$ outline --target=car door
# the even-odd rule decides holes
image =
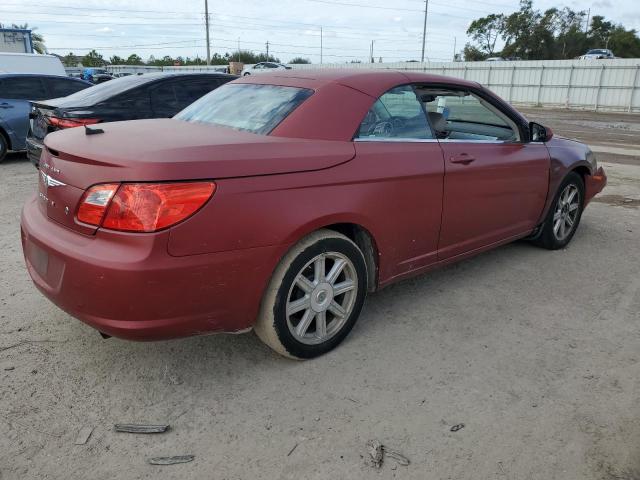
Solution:
[[[522,131],[517,120],[512,118],[486,95],[462,89],[437,89],[426,87],[420,90],[420,96],[428,113],[428,117],[444,153],[445,165],[442,223],[438,248],[438,259],[443,260],[503,241],[527,234],[535,228],[542,212],[548,188],[550,158],[544,144],[525,142],[527,135]]]
[[[47,92],[41,78],[36,76],[28,76],[7,77],[0,80],[0,124],[7,133],[13,150],[24,150],[27,135],[29,127],[30,100],[41,100],[47,98]]]
[[[375,204],[375,212],[371,214],[378,217],[381,230],[375,235],[387,254],[381,263],[381,277],[396,278],[436,262],[442,207],[442,191],[444,168],[442,150],[429,127],[424,110],[410,84],[390,89],[374,103],[361,124],[355,138],[356,155],[369,185],[375,185],[378,190],[371,197],[371,202]]]

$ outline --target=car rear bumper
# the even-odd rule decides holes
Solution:
[[[131,234],[98,230],[95,236],[81,235],[51,220],[40,210],[36,196],[28,200],[22,212],[21,232],[24,255],[28,271],[37,288],[58,307],[87,324],[108,335],[133,340],[155,340],[218,332],[238,332],[250,328],[255,321],[263,292],[274,268],[286,246],[275,246],[180,257],[170,256],[167,251],[168,231],[151,234]]]
[[[599,167],[595,173],[596,174],[585,176],[585,205],[589,203],[593,197],[599,193],[603,190],[607,183],[607,177],[605,172],[603,168]]]
[[[36,140],[30,137],[26,139],[26,146],[27,156],[30,162],[37,168],[39,167],[40,156],[41,156],[43,145]]]

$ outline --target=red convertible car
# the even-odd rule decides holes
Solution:
[[[477,83],[413,72],[379,71],[289,71],[239,79],[215,90],[170,119],[119,122],[66,130],[47,136],[41,162],[39,190],[24,206],[21,227],[26,266],[37,287],[59,307],[108,336],[145,340],[254,329],[260,338],[282,355],[309,359],[331,350],[347,336],[359,316],[366,294],[389,284],[524,237],[549,250],[565,247],[576,232],[584,207],[604,186],[607,178],[589,148],[575,141],[553,137],[550,129],[528,121],[512,107]]]

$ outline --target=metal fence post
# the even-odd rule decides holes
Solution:
[[[635,71],[633,82],[631,86],[631,90],[628,108],[628,113],[631,113],[633,109],[633,105],[634,95],[639,74],[640,69],[640,65],[637,65]]]
[[[600,72],[598,84],[598,88],[596,93],[595,108],[594,110],[597,112],[599,104],[600,93],[602,88],[602,84],[604,69],[606,68],[605,65],[602,65]]]
[[[540,74],[538,86],[537,97],[536,106],[540,107],[540,100],[542,87],[544,72],[544,65],[542,65],[540,70]]]
[[[467,78],[467,72],[468,68],[465,64],[464,69],[463,79],[466,80]]]
[[[487,85],[486,83],[487,88],[490,88],[491,83],[491,79],[492,67],[490,63],[488,70],[488,72]]]
[[[567,87],[565,106],[566,109],[569,109],[570,103],[570,96],[573,79],[574,70],[574,66],[572,64],[570,71],[570,75]]]
[[[508,98],[510,103],[512,100],[512,94],[514,85],[514,81],[515,75],[516,66],[515,63],[512,67],[511,77],[510,79],[509,94]]]

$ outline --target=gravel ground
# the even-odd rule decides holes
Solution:
[[[601,199],[588,206],[576,237],[565,251],[548,252],[519,242],[370,295],[359,322],[345,343],[329,355],[310,362],[293,362],[275,355],[251,334],[213,336],[155,343],[132,343],[116,339],[102,340],[97,332],[61,312],[34,289],[23,266],[19,236],[19,208],[36,183],[36,171],[18,154],[0,166],[0,479],[207,479],[328,479],[533,479],[640,480],[640,169],[637,156],[626,154],[621,163],[605,163],[610,182]],[[412,464],[403,467],[388,456],[379,470],[366,464],[366,441],[376,439],[406,456]],[[170,423],[169,432],[153,435],[115,433],[113,424],[131,422]],[[151,466],[146,461],[153,456],[195,454],[194,462],[172,466]],[[93,430],[85,445],[73,444],[84,426]],[[537,111],[539,118],[551,115],[550,111]],[[454,433],[450,428],[458,423],[465,426]]]

